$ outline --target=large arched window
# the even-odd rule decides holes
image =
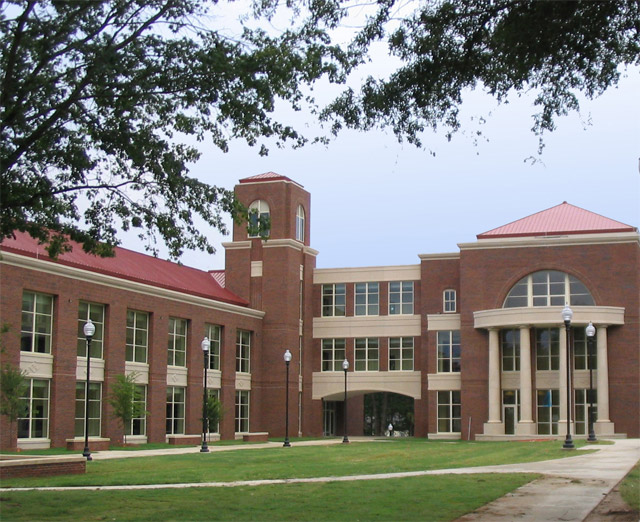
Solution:
[[[299,242],[304,242],[305,230],[305,213],[304,209],[302,205],[298,205],[297,209],[296,218],[296,240],[301,241]]]
[[[268,237],[270,228],[270,211],[269,206],[265,200],[255,200],[249,207],[249,213],[248,234],[250,238],[261,237]],[[265,230],[260,231],[261,227],[267,227]]]
[[[516,283],[509,292],[503,306],[504,308],[550,306],[562,306],[568,303],[573,306],[591,306],[595,304],[592,296],[584,284],[575,277],[560,271],[546,270],[529,274]]]

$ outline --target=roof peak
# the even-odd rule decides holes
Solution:
[[[563,201],[561,204],[552,207],[535,213],[502,226],[477,235],[478,239],[490,239],[514,237],[562,235],[623,232],[631,232],[638,231],[635,227],[622,223]]]
[[[272,171],[245,178],[239,180],[239,183],[243,184],[246,183],[270,182],[279,181],[283,181],[293,183],[301,187],[301,185],[288,177],[277,173]]]

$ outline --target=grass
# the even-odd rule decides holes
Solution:
[[[623,480],[620,486],[620,492],[625,502],[633,509],[640,512],[640,461]]]
[[[294,446],[290,448],[248,449],[237,451],[187,454],[128,459],[96,460],[87,463],[87,473],[83,475],[68,475],[44,478],[17,478],[3,481],[3,487],[106,485],[189,483],[262,479],[277,479],[383,473],[505,464],[517,462],[528,462],[560,458],[573,455],[563,450],[561,441],[529,442],[443,442],[420,439],[397,439],[383,442],[360,442],[347,445],[338,444],[326,446]]]
[[[532,480],[536,475],[495,474],[489,475],[461,476],[451,475],[369,481],[279,485],[254,487],[214,488],[193,488],[181,490],[140,491],[42,492],[1,492],[2,522],[44,520],[81,520],[146,521],[151,520],[176,521],[219,520],[230,521],[299,521],[303,520],[326,521],[410,521],[414,520],[447,521],[452,520],[485,504]]]

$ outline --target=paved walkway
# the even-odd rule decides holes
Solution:
[[[544,476],[487,505],[459,519],[460,522],[479,521],[514,520],[530,522],[549,521],[582,522],[589,514],[631,469],[640,459],[640,439],[620,439],[609,445],[586,446],[582,449],[597,449],[595,453],[584,454],[578,449],[575,456],[557,460],[528,463],[493,466],[337,477],[295,478],[288,479],[176,484],[121,486],[102,486],[5,489],[1,491],[49,490],[62,491],[136,489],[151,489],[253,486],[276,484],[370,480],[449,474],[505,473],[540,473]],[[152,455],[190,453],[200,452],[198,446],[163,450],[97,452],[92,455],[95,460]],[[211,452],[281,447],[282,443],[271,442],[258,445],[226,446],[212,446]],[[341,439],[297,442],[295,446],[336,444],[341,443]]]

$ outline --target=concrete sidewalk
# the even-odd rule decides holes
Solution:
[[[281,484],[320,482],[343,482],[361,480],[380,480],[431,475],[495,473],[540,473],[544,476],[487,505],[459,519],[460,522],[477,521],[493,522],[497,520],[582,522],[589,514],[632,468],[640,459],[640,439],[618,439],[611,445],[584,446],[583,449],[596,449],[595,453],[586,454],[579,450],[575,451],[576,455],[562,459],[528,463],[478,467],[337,477],[294,478],[288,479],[201,483],[124,486],[102,486],[35,488],[7,488],[2,491],[48,490],[63,491],[137,489],[160,489],[253,486]],[[132,451],[94,453],[94,459],[132,457],[200,452],[198,446],[162,450]],[[211,452],[281,447],[282,443],[273,442],[258,445],[216,446],[211,448]],[[297,442],[296,446],[339,444],[341,439]]]

